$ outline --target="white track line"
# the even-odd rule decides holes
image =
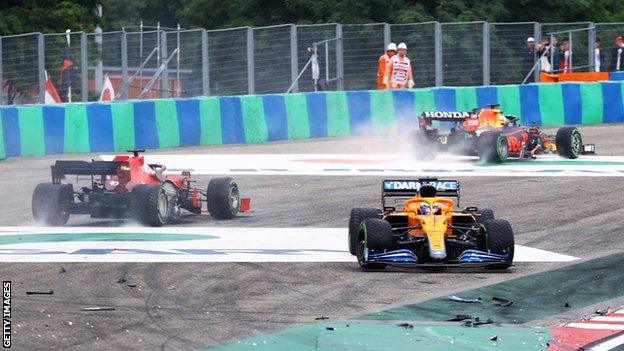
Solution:
[[[602,176],[624,177],[624,157],[614,156],[582,156],[577,160],[566,160],[554,155],[542,155],[535,160],[511,161],[501,165],[482,166],[476,163],[476,157],[442,155],[433,162],[426,162],[413,159],[406,155],[394,154],[381,155],[377,154],[209,154],[163,155],[149,154],[145,156],[148,163],[157,163],[166,165],[169,171],[176,172],[189,169],[193,174],[264,175],[304,175],[337,176],[355,175],[360,176],[390,176],[394,177],[427,176],[528,176],[548,177],[575,176],[581,177]],[[103,160],[111,160],[114,155],[100,155]]]
[[[142,227],[112,228],[75,228],[0,227],[0,242],[6,242],[7,235],[24,235],[72,233],[79,236],[70,241],[53,241],[25,243],[11,242],[0,246],[0,262],[82,262],[86,261],[99,262],[355,262],[355,257],[349,254],[347,246],[347,228],[228,228],[182,227],[147,228]],[[89,236],[104,232],[122,235],[125,233],[143,233],[147,236],[157,233],[162,234],[189,234],[198,235],[197,240],[145,241],[115,241],[114,234],[110,241],[89,241]],[[514,262],[568,262],[578,258],[516,244]],[[202,241],[202,236],[210,237]]]
[[[611,338],[592,347],[587,350],[590,351],[604,351],[613,350],[619,347],[620,346],[624,345],[624,335],[620,335],[613,338]]]
[[[565,326],[565,327],[581,329],[591,329],[612,330],[624,330],[624,324],[619,324],[585,323],[570,323]]]

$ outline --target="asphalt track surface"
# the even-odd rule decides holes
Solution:
[[[198,350],[257,334],[282,329],[298,323],[313,322],[316,317],[325,316],[338,320],[477,287],[563,266],[555,263],[520,263],[507,272],[457,271],[430,272],[393,270],[363,273],[354,263],[0,263],[0,279],[13,281],[13,350]],[[516,243],[588,259],[624,251],[624,207],[621,202],[624,184],[621,178],[525,178],[462,178],[462,204],[492,207],[499,217],[508,219],[515,229]],[[203,217],[186,218],[176,225],[188,226],[277,227],[345,227],[351,207],[378,207],[381,176],[236,176],[243,193],[252,197],[253,214],[225,222]],[[36,183],[49,180],[49,166],[58,156],[4,160],[0,164],[0,188],[2,199],[0,226],[34,225],[30,212],[30,198]],[[381,138],[359,137],[350,139],[332,139],[252,145],[163,150],[154,153],[384,153],[394,149],[396,142]],[[584,141],[596,143],[600,155],[624,155],[621,137],[624,133],[624,125],[581,127]],[[77,217],[70,220],[71,226],[99,226],[124,225],[119,221],[98,221]],[[580,317],[581,311],[571,311],[568,315],[550,318],[550,323]],[[81,307],[112,306],[114,311],[84,312]],[[54,290],[54,295],[27,295],[25,291],[43,291]],[[74,155],[63,159],[87,159],[98,155]],[[207,183],[209,176],[197,180]]]

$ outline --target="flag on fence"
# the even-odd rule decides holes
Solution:
[[[103,88],[101,92],[100,99],[100,101],[113,101],[115,97],[115,95],[114,88],[108,75],[106,74],[104,78]]]
[[[62,65],[60,71],[60,78],[59,78],[61,89],[61,93],[63,97],[66,97],[66,102],[71,102],[71,89],[73,80],[74,72],[74,65],[71,56],[71,50],[69,42],[69,38],[64,48]]]
[[[45,71],[45,103],[48,104],[55,104],[62,103],[62,101],[57,91],[52,82],[49,78],[47,71]]]

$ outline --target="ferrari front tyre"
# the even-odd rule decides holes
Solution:
[[[506,161],[508,156],[508,143],[506,135],[497,131],[485,131],[479,136],[478,143],[479,160],[490,163],[502,163]]]
[[[348,244],[350,253],[353,255],[356,255],[357,249],[357,243],[360,225],[363,221],[369,218],[379,218],[380,212],[379,210],[371,208],[355,208],[351,210],[349,219]]]
[[[362,269],[382,269],[386,267],[386,264],[368,262],[368,253],[370,249],[378,253],[384,250],[394,248],[394,243],[393,234],[390,223],[385,220],[374,218],[370,218],[363,221],[360,225],[359,230],[357,251],[356,254],[358,263]]]
[[[31,205],[33,216],[36,222],[47,225],[58,226],[65,225],[68,221],[73,203],[73,189],[71,185],[66,184],[40,183],[36,187],[33,193]]]
[[[475,216],[475,221],[480,224],[482,224],[487,220],[493,219],[495,218],[493,210],[488,208],[479,208],[477,212],[477,216]]]
[[[437,149],[438,129],[431,130],[421,129],[417,129],[412,133],[414,154],[417,159],[422,160],[431,160],[435,159],[438,150]]]
[[[489,219],[484,222],[483,225],[485,229],[486,239],[486,245],[489,252],[494,254],[507,255],[507,257],[504,263],[493,266],[490,268],[502,269],[506,269],[512,265],[514,253],[514,236],[512,228],[508,221],[501,219]]]
[[[240,206],[240,197],[238,187],[235,181],[229,177],[224,177],[222,178],[215,178],[210,180],[207,190],[207,202],[208,210],[211,216],[217,219],[232,219],[239,212]]]
[[[582,138],[579,130],[575,127],[562,127],[556,132],[555,142],[558,154],[562,157],[572,159],[577,159],[582,152],[583,146]]]
[[[171,207],[165,190],[162,185],[150,185],[142,184],[134,187],[131,194],[131,210],[134,217],[143,224],[155,227],[159,227],[167,223],[170,216]]]

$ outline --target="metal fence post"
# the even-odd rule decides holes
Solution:
[[[541,43],[541,37],[542,35],[541,30],[541,26],[539,22],[535,22],[534,25],[534,39],[537,46],[537,43]],[[534,71],[534,82],[539,82],[539,80],[541,69],[541,65],[540,63]],[[535,54],[535,56],[538,60],[540,59],[540,55]]]
[[[336,24],[336,35],[337,39],[336,44],[336,65],[337,81],[336,79],[337,90],[344,90],[344,79],[343,74],[344,70],[343,59],[343,39],[342,24]]]
[[[293,24],[290,29],[290,34],[291,68],[291,83],[293,86],[292,92],[298,93],[298,82],[297,78],[298,74],[298,62],[297,39],[297,27]]]
[[[435,83],[436,86],[443,86],[443,72],[442,49],[442,31],[441,24],[436,21],[435,26],[434,34],[435,38]]]
[[[128,78],[128,67],[127,44],[127,35],[124,28],[122,30],[121,53],[121,60],[122,78],[122,82],[125,84]],[[128,99],[128,89],[124,89],[121,93],[122,93],[121,97],[123,100]]]
[[[0,105],[4,105],[4,89],[3,68],[3,64],[2,45],[2,38],[0,35],[0,90]]]
[[[81,35],[81,81],[82,101],[84,102],[88,101],[88,62],[87,35],[83,32]]]
[[[594,27],[592,28],[594,29],[589,29],[588,34],[588,72],[594,72],[595,70],[595,47],[594,47],[596,40],[596,32],[595,23],[591,22],[590,22],[588,26],[590,28]],[[601,68],[602,71],[602,66]],[[602,65],[602,61],[601,64]]]
[[[162,98],[168,98],[170,95],[169,83],[168,64],[168,58],[167,41],[166,36],[167,38],[167,34],[163,29],[161,37],[161,65],[164,64],[164,68],[161,74],[161,90],[158,96]]]
[[[483,22],[483,85],[490,85],[490,43],[489,22]]]
[[[42,33],[39,33],[38,38],[38,56],[39,90],[39,103],[45,103],[45,54],[44,37]]]
[[[390,42],[391,42],[391,31],[390,26],[388,23],[384,23],[384,52],[385,50]]]
[[[248,84],[248,94],[253,95],[255,90],[254,83],[254,53],[253,30],[251,27],[247,27],[247,62]]]
[[[208,96],[210,94],[209,79],[209,66],[208,43],[208,33],[204,28],[202,31],[202,88],[203,86],[202,92],[204,96]]]

